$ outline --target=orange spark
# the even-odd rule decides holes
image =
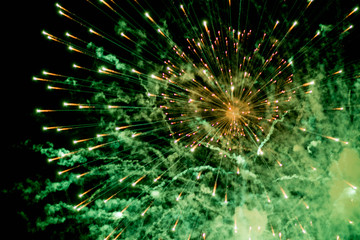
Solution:
[[[146,177],[146,175],[143,175],[143,176],[138,179],[138,180],[133,183],[132,184],[133,187],[137,185],[136,184]]]

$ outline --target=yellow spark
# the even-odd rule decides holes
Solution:
[[[301,228],[303,233],[306,234],[306,231],[300,223],[299,224],[300,228]]]
[[[185,10],[183,6],[184,5],[180,5],[180,7],[182,10],[185,16],[187,17],[186,11]]]
[[[51,90],[69,90],[65,88],[51,86],[49,85],[47,88]]]
[[[340,34],[342,34],[348,31],[353,28],[353,25],[351,25]]]
[[[91,147],[89,147],[88,150],[91,151],[98,148],[102,147],[110,143],[103,143],[105,144],[101,144]]]
[[[118,227],[114,228],[113,231],[103,240],[108,240],[112,234],[116,231]]]
[[[271,226],[272,234],[275,238],[275,233],[272,225]]]
[[[89,199],[90,198],[86,199],[75,206],[73,208],[78,210],[78,211],[82,208],[84,207],[81,207],[80,209],[77,207],[81,206],[81,205],[89,200]],[[88,203],[87,202],[87,204],[88,204]]]
[[[86,175],[87,174],[91,172],[86,172],[81,174],[80,174],[75,177],[79,178]]]
[[[45,71],[43,71],[42,74],[46,75],[57,76],[64,77],[64,75],[56,74],[57,73],[52,73]]]
[[[70,152],[65,154],[61,154],[61,156],[49,159],[48,158],[48,162],[50,162],[61,159],[62,158],[66,157],[73,154],[77,153],[79,151],[72,151],[74,152]]]
[[[279,23],[279,21],[277,20],[273,28],[273,30],[276,28]]]
[[[286,199],[288,198],[288,197],[285,192],[283,188],[281,186],[280,189]]]
[[[129,175],[128,175],[124,177],[119,180],[119,182],[123,182]]]
[[[68,172],[79,167],[80,166],[76,166],[62,171],[59,171],[58,174],[60,175],[64,173]]]
[[[342,73],[342,70],[340,70],[336,72],[331,75],[334,75]]]
[[[118,194],[118,192],[112,195],[106,199],[105,198],[104,203],[106,203],[112,198]]]
[[[64,102],[63,105],[66,106],[79,106],[82,104],[76,103],[70,103]]]
[[[89,189],[84,192],[80,194],[79,193],[79,198],[81,198],[95,188],[91,188]]]
[[[207,22],[205,21],[203,21],[203,24],[205,28],[206,32],[208,32]]]
[[[176,197],[176,201],[180,201],[179,200],[182,194],[182,192]]]
[[[137,185],[136,184],[140,182],[140,181],[146,177],[146,175],[143,175],[143,176],[138,179],[138,180],[133,183],[132,184],[133,187]]]
[[[113,11],[116,12],[115,9],[114,9],[107,3],[103,0],[100,0],[100,2],[101,2]]]
[[[152,74],[151,77],[151,78],[159,80],[162,80],[162,78],[158,77],[157,76]]]
[[[122,126],[121,127],[117,127],[114,129],[118,131],[119,130],[125,129],[131,126]]]
[[[178,225],[179,218],[179,216],[175,223],[172,229],[172,231],[175,231],[176,229],[177,223]]]
[[[66,34],[66,36],[80,41],[85,43],[86,42],[77,37],[67,32],[66,32],[65,36]]]
[[[126,212],[126,210],[130,205],[131,204],[127,205],[120,213],[122,214],[125,210]]]
[[[297,21],[294,21],[293,25],[290,27],[287,33],[287,34],[291,32],[292,30],[298,23]]]
[[[152,203],[141,213],[141,216],[144,216],[149,209],[151,207]]]
[[[34,81],[39,81],[52,82],[52,80],[42,78],[34,77],[33,78]]]
[[[309,206],[304,200],[303,203],[307,210],[308,208],[309,210]]]
[[[345,182],[345,183],[355,190],[357,190],[357,187],[353,185],[346,181]]]
[[[309,2],[307,6],[306,5],[306,9],[310,6],[313,1],[314,0],[309,0]]]
[[[358,11],[358,7],[355,7],[344,19],[348,18],[350,16],[357,11]]]
[[[89,31],[91,33],[97,35],[101,37],[104,37],[102,35],[90,28]]]
[[[114,239],[115,240],[123,233],[126,228],[126,227],[123,229],[122,230]]]
[[[82,52],[82,51],[77,49],[72,46],[70,46],[67,48],[71,51],[80,52],[78,53],[83,53],[84,54],[84,52]]]
[[[146,12],[145,15],[149,20],[155,24],[156,24],[156,23],[153,18],[152,19],[148,12]]]
[[[132,41],[129,37],[122,32],[120,35],[123,37],[124,37],[129,40]]]
[[[217,181],[215,181],[213,189],[212,196],[215,196],[216,189],[217,185]]]
[[[311,40],[315,39],[316,37],[320,35],[321,32],[319,31],[318,30]]]
[[[166,38],[166,36],[162,31],[160,28],[156,30],[162,35],[162,36]]]
[[[159,175],[158,177],[154,179],[154,182],[156,182],[160,179],[162,175]]]
[[[138,74],[142,74],[142,73],[134,69],[131,70],[131,71]]]
[[[314,85],[315,83],[316,82],[312,81],[311,82],[303,84],[302,86],[305,87],[305,86]]]

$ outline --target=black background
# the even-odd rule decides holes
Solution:
[[[35,109],[48,100],[45,85],[37,83],[32,80],[33,76],[40,75],[43,67],[50,68],[60,63],[62,59],[66,58],[59,48],[44,38],[40,31],[47,28],[56,28],[61,19],[56,12],[55,2],[46,0],[39,0],[35,1],[24,1],[18,2],[12,1],[11,5],[5,5],[3,12],[5,17],[3,21],[2,38],[7,43],[3,45],[3,58],[2,93],[2,147],[5,151],[1,158],[1,197],[3,213],[8,216],[3,218],[5,225],[3,232],[11,235],[13,239],[20,239],[25,236],[29,239],[40,239],[38,235],[29,233],[28,222],[36,219],[27,219],[18,214],[23,211],[35,213],[43,210],[22,199],[20,191],[16,190],[18,183],[24,181],[28,178],[42,180],[53,177],[56,170],[47,164],[45,157],[32,150],[32,145],[38,143],[45,142],[45,136],[41,129],[42,123],[41,118],[35,117]],[[30,142],[26,143],[30,138]]]

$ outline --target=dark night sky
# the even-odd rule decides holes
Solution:
[[[16,239],[23,237],[36,237],[27,233],[26,221],[16,213],[23,209],[28,209],[35,212],[34,206],[28,206],[25,200],[21,199],[20,193],[12,190],[17,182],[21,182],[30,177],[43,179],[54,175],[54,171],[49,168],[45,158],[39,154],[32,151],[32,144],[42,142],[44,138],[41,129],[41,122],[34,117],[35,107],[39,107],[46,97],[45,85],[33,82],[32,77],[40,73],[43,67],[50,67],[58,63],[53,56],[61,53],[58,48],[52,49],[51,43],[45,39],[41,33],[42,29],[53,28],[62,19],[57,16],[54,1],[40,0],[36,1],[12,2],[13,6],[7,6],[4,11],[11,11],[10,17],[4,20],[6,33],[4,37],[6,42],[4,46],[6,53],[5,65],[3,69],[7,76],[2,78],[3,84],[2,104],[6,108],[1,111],[6,123],[2,125],[3,142],[6,146],[2,156],[1,193],[1,198],[4,202],[5,211],[8,216],[5,221],[7,226],[2,229],[11,234]],[[25,145],[25,140],[32,139],[30,144]]]

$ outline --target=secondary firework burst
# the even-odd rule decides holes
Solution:
[[[61,166],[58,185],[46,188],[39,198],[55,189],[66,189],[72,183],[81,189],[75,204],[63,204],[71,216],[93,216],[93,212],[101,212],[88,236],[108,239],[129,238],[203,239],[236,238],[240,236],[245,239],[301,238],[306,234],[316,237],[318,229],[312,224],[320,210],[313,210],[318,196],[309,186],[321,178],[321,165],[308,154],[321,141],[327,141],[341,146],[350,145],[346,138],[329,135],[334,132],[315,124],[311,114],[320,109],[320,91],[325,81],[334,81],[344,74],[342,69],[314,70],[312,57],[319,58],[319,52],[327,50],[321,44],[328,32],[342,38],[352,31],[353,25],[341,28],[340,22],[334,27],[310,28],[299,24],[310,20],[306,15],[313,5],[313,1],[303,2],[291,16],[273,9],[267,3],[263,9],[256,1],[210,1],[167,3],[167,8],[161,8],[148,1],[130,1],[123,2],[103,0],[99,2],[87,1],[77,13],[62,4],[56,4],[59,14],[75,26],[75,33],[66,32],[64,37],[45,31],[41,32],[47,39],[65,46],[79,61],[73,65],[73,75],[44,71],[32,80],[47,83],[47,90],[61,92],[65,99],[62,108],[36,109],[37,114],[57,114],[60,123],[43,127],[43,131],[54,131],[74,136],[72,150],[41,148],[42,152],[49,156],[49,162],[56,162]],[[356,194],[358,182],[342,179],[352,196]],[[345,12],[341,23],[346,23],[355,16],[358,8]],[[331,106],[330,112],[343,112],[350,106]],[[336,237],[340,233],[332,231],[328,236]],[[307,153],[298,145],[307,144]],[[93,19],[101,13],[105,20]],[[346,223],[355,222],[351,214]],[[82,218],[77,223],[88,222]],[[326,169],[331,164],[325,161]]]

